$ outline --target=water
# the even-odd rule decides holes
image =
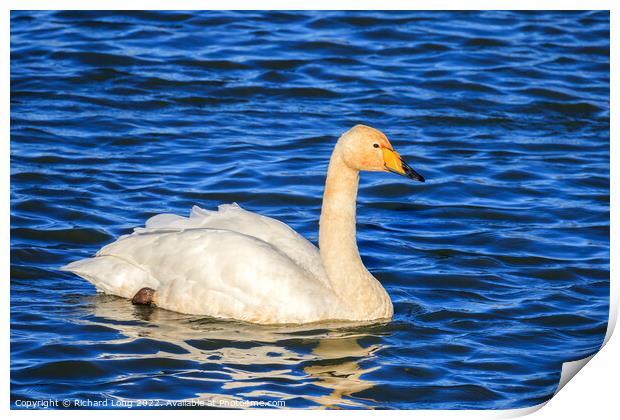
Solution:
[[[57,398],[127,401],[146,398],[285,401],[287,407],[464,408],[518,408],[546,401],[556,389],[561,363],[596,352],[605,334],[609,299],[609,14],[605,12],[174,12],[66,12],[13,12],[11,18],[11,400]],[[281,219],[315,243],[325,171],[335,138],[357,122],[383,129],[398,150],[428,181],[422,185],[391,174],[362,174],[358,205],[358,241],[365,264],[383,282],[396,306],[393,322],[366,326],[337,325],[273,328],[182,315],[164,310],[134,307],[126,300],[98,294],[85,280],[57,270],[61,265],[89,255],[159,212],[186,214],[194,203],[208,209],[234,200],[250,210]]]

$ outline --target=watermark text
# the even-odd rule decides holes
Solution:
[[[20,409],[52,409],[75,408],[79,409],[114,408],[124,409],[141,408],[165,408],[176,409],[201,407],[210,408],[219,408],[223,409],[232,408],[282,408],[286,407],[286,401],[282,400],[260,400],[213,398],[211,399],[196,399],[176,400],[154,399],[137,399],[133,400],[104,398],[106,399],[56,399],[24,400],[18,399],[14,401],[14,407]]]

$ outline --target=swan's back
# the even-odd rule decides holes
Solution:
[[[328,285],[327,275],[324,270],[318,249],[310,242],[287,225],[275,219],[242,209],[237,203],[219,205],[218,211],[205,210],[197,206],[192,207],[189,217],[184,217],[172,214],[162,214],[154,216],[147,220],[144,228],[136,228],[134,232],[140,234],[150,232],[155,232],[201,228],[208,228],[232,231],[260,239],[270,244],[281,251],[324,284]]]

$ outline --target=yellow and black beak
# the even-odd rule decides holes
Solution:
[[[386,170],[401,175],[408,177],[408,178],[422,182],[425,182],[425,178],[413,169],[405,162],[403,160],[397,152],[390,148],[382,147],[383,154],[384,158],[384,162]]]

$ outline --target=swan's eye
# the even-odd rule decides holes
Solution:
[[[374,144],[373,145],[374,148],[379,148],[379,144],[376,143]]]

